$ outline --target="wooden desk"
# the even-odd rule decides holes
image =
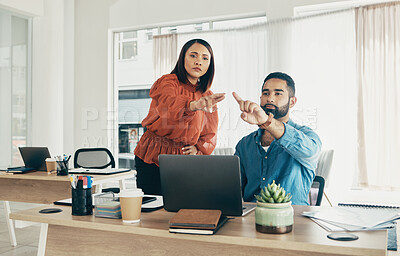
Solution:
[[[326,237],[327,232],[312,221],[299,215],[303,210],[315,210],[317,207],[299,206],[294,206],[295,211],[294,228],[291,233],[278,235],[257,233],[255,229],[255,222],[254,211],[245,217],[238,217],[228,221],[215,235],[210,236],[204,235],[173,234],[168,232],[168,221],[175,214],[164,210],[147,213],[142,213],[141,222],[137,224],[126,225],[120,220],[101,218],[97,218],[93,216],[71,216],[71,207],[61,207],[64,212],[53,214],[38,214],[39,209],[55,206],[49,205],[10,214],[11,219],[39,222],[48,224],[46,255],[137,255],[270,255],[288,256],[293,255],[360,255],[364,256],[371,255],[386,255],[387,231],[354,232],[360,237],[355,241],[349,241],[343,242],[331,240]]]
[[[71,186],[68,176],[58,176],[55,174],[47,174],[47,172],[40,171],[21,174],[9,174],[4,172],[0,172],[0,200],[4,201],[6,216],[10,237],[11,245],[16,246],[17,244],[13,224],[9,217],[10,212],[9,201],[31,203],[48,204],[58,200],[66,199],[71,197]],[[125,188],[123,180],[129,178],[134,177],[136,171],[132,171],[128,172],[109,175],[93,175],[93,185],[101,188],[102,184],[116,180],[120,181],[120,187]]]
[[[34,172],[22,174],[7,174],[3,172],[0,172],[0,200],[7,201],[11,201],[33,203],[49,204],[55,201],[71,197],[71,188],[68,176],[58,176],[55,174],[47,174],[47,172]],[[128,172],[109,175],[93,175],[93,185],[97,186],[98,185],[116,180],[121,180],[134,177],[136,171],[132,171]]]

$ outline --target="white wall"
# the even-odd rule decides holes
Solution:
[[[120,28],[136,26],[145,26],[153,24],[166,23],[173,23],[179,21],[187,21],[212,17],[229,16],[238,16],[246,14],[259,13],[266,13],[268,19],[273,19],[277,18],[290,17],[293,15],[293,7],[298,6],[331,2],[336,2],[339,0],[287,0],[283,1],[273,0],[238,0],[234,1],[228,0],[206,0],[189,2],[186,0],[170,0],[166,1],[160,0],[117,0],[110,8],[110,28]]]
[[[69,154],[73,154],[75,150],[74,142],[73,138],[74,138],[75,117],[74,114],[74,82],[75,84],[74,77],[75,57],[74,53],[75,35],[75,17],[74,12],[75,2],[70,0],[64,1],[64,12],[64,64],[63,68],[64,70],[64,75],[63,79],[64,86],[63,93],[64,97],[63,116],[63,127],[64,131],[63,136],[63,153]]]
[[[107,128],[107,61],[109,17],[109,11],[111,4],[117,2],[112,0],[79,0],[75,2],[75,77],[74,110],[75,123],[74,132],[74,144],[75,148],[84,147],[108,147]]]
[[[0,7],[11,11],[30,16],[42,16],[44,12],[44,0],[0,0]]]
[[[64,84],[63,82],[64,72],[64,0],[44,0],[44,16],[33,18],[33,27],[32,86],[32,146],[48,146],[52,155],[63,153],[63,124],[64,120],[63,115],[63,107],[64,97],[63,92]]]

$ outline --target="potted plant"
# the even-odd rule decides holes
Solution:
[[[290,200],[292,197],[289,192],[287,195],[284,188],[279,186],[281,184],[276,185],[275,180],[270,184],[269,184],[262,189],[261,190],[259,195],[254,195],[257,200],[257,206],[255,212],[256,231],[266,233],[278,234],[287,233],[292,231],[293,223],[293,208]]]

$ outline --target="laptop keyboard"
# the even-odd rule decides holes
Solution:
[[[243,211],[242,216],[245,216],[246,215],[255,209],[256,205],[255,203],[242,203],[242,209]]]

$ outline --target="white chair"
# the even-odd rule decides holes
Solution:
[[[232,148],[215,148],[213,152],[212,151],[211,155],[233,155],[234,153],[234,149]]]
[[[315,171],[316,175],[322,177],[327,181],[330,171],[332,165],[333,159],[334,150],[330,149],[331,150],[323,150],[320,155],[318,161],[317,167]]]
[[[326,183],[328,179],[333,160],[333,158],[334,150],[330,149],[331,150],[322,150],[318,160],[317,167],[315,171],[316,176],[320,176],[324,178],[325,182]],[[313,184],[311,188],[310,195],[310,200],[311,202],[311,197],[313,198],[315,197],[311,195],[314,193],[317,193],[318,189],[318,184]],[[328,201],[331,206],[332,206],[328,197],[327,196],[325,192],[323,192],[323,194]]]

